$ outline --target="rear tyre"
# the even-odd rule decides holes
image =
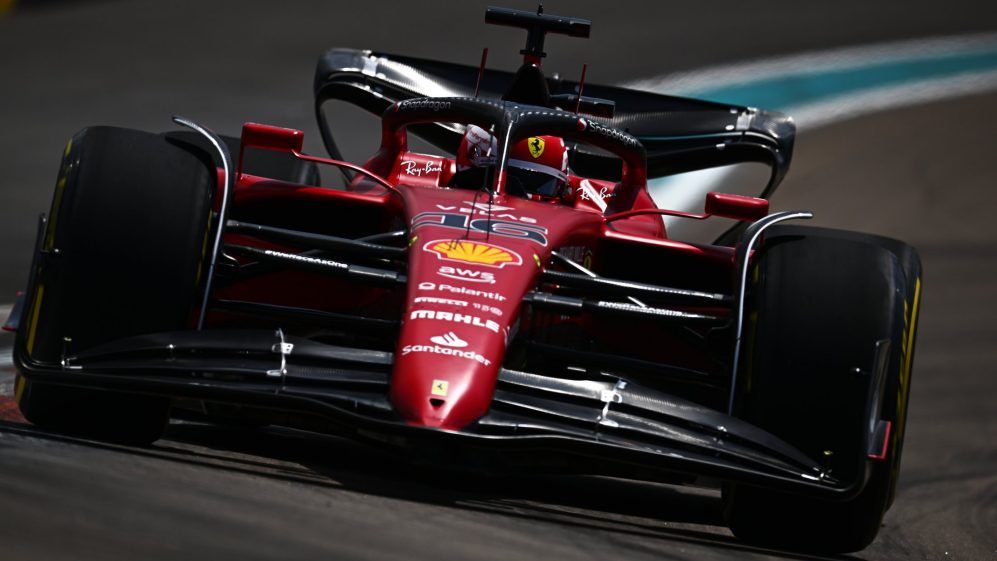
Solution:
[[[29,319],[18,334],[31,361],[56,366],[64,357],[120,338],[187,327],[198,298],[201,267],[207,247],[212,195],[215,188],[215,169],[207,155],[188,144],[154,134],[112,127],[95,127],[82,130],[71,141],[64,156],[36,272],[34,286],[28,288],[33,308],[24,316]],[[29,422],[50,430],[129,444],[145,444],[160,438],[168,421],[169,400],[163,397],[117,393],[88,388],[53,385],[20,378],[17,395],[20,409]]]
[[[811,457],[825,461],[832,477],[846,484],[866,481],[860,492],[844,501],[825,501],[742,485],[728,485],[724,490],[725,519],[737,538],[763,545],[826,553],[842,553],[860,550],[871,543],[892,500],[900,464],[919,301],[921,268],[916,251],[901,242],[870,235],[807,227],[771,227],[753,270],[746,307],[746,328],[736,407],[738,415],[791,443]],[[878,420],[890,422],[892,427],[885,460],[869,460],[870,407]],[[885,346],[885,367],[878,369],[874,365],[878,345]],[[883,371],[881,387],[875,383],[877,370]]]

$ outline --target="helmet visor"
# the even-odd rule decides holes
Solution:
[[[556,197],[562,194],[565,183],[560,177],[555,177],[548,174],[517,167],[508,167],[506,191],[511,194],[520,196],[531,195],[538,195],[544,197]]]

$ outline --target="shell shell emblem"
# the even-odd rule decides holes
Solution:
[[[522,259],[517,253],[491,244],[464,240],[436,240],[428,242],[424,247],[425,250],[435,253],[440,259],[496,267],[500,268],[509,265],[517,266],[522,264]]]

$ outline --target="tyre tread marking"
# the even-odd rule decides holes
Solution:
[[[920,301],[921,279],[916,278],[914,294],[910,308],[909,320],[905,316],[905,331],[902,351],[903,359],[899,380],[899,389],[897,397],[897,417],[898,425],[895,435],[898,441],[903,438],[905,426],[907,396],[909,392],[909,382],[912,366],[913,348]]]
[[[44,289],[44,285],[39,283],[37,287],[35,297],[32,306],[30,319],[28,325],[28,331],[27,344],[26,348],[29,356],[33,355],[37,329]]]

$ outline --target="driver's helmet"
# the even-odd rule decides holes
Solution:
[[[568,165],[567,148],[562,138],[551,136],[535,136],[518,141],[510,148],[508,156],[506,190],[510,194],[536,200],[550,200],[559,199],[569,192],[567,175]],[[469,125],[461,141],[456,158],[458,172],[497,165],[497,144],[494,135],[475,125]]]
[[[555,136],[532,136],[516,142],[509,151],[507,184],[506,189],[511,194],[519,194],[529,198],[542,200],[559,199],[565,195],[568,189],[568,152],[563,139]]]

